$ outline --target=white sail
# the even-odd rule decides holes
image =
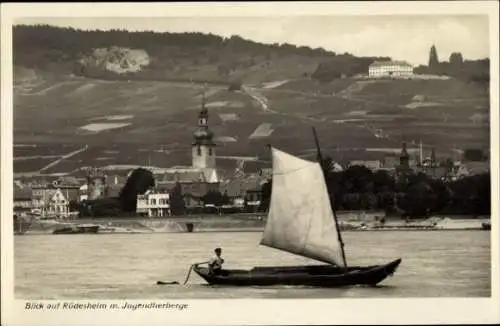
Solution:
[[[337,227],[334,218],[322,169],[319,163],[301,159],[276,149],[272,147],[272,169],[273,169],[271,198],[268,217],[260,244],[320,261],[344,267],[341,244],[338,239]]]

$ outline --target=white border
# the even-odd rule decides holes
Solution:
[[[412,1],[408,2],[347,2],[239,3],[124,3],[102,4],[65,3],[55,4],[43,3],[2,4],[1,28],[1,101],[1,218],[2,308],[1,313],[2,325],[79,325],[102,324],[137,325],[144,324],[221,325],[238,324],[242,325],[327,324],[400,324],[499,323],[500,319],[499,227],[498,212],[499,186],[499,168],[498,55],[498,44],[499,34],[497,1],[424,2]],[[91,310],[74,312],[52,311],[23,311],[24,301],[13,299],[13,232],[11,220],[12,202],[12,69],[11,25],[14,18],[31,17],[130,17],[229,16],[267,16],[328,15],[364,15],[368,14],[407,15],[433,14],[488,14],[490,21],[491,110],[492,229],[491,234],[492,274],[492,297],[488,299],[349,299],[341,300],[331,299],[236,300],[173,300],[172,303],[188,303],[191,307],[185,311],[168,310],[112,311]],[[146,302],[147,300],[130,300],[129,302]]]

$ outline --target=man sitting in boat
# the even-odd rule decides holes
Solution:
[[[209,272],[210,274],[214,274],[216,275],[221,274],[222,268],[222,264],[224,263],[224,259],[221,256],[222,250],[221,248],[217,248],[213,251],[215,252],[215,257],[209,260],[208,264]]]

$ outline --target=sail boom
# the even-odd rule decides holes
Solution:
[[[316,261],[328,264],[339,266],[337,262],[333,261],[330,259],[324,259],[320,257],[313,258],[312,256],[308,254],[304,254],[292,251],[287,248],[282,248],[275,246],[269,245],[265,243],[260,242],[259,244],[263,246],[291,254],[292,254],[305,258],[316,260]]]

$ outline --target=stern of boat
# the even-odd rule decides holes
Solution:
[[[193,269],[192,270],[200,277],[210,284],[212,284],[211,280],[212,280],[208,272],[208,268],[204,267],[201,267],[197,265],[193,265]]]

